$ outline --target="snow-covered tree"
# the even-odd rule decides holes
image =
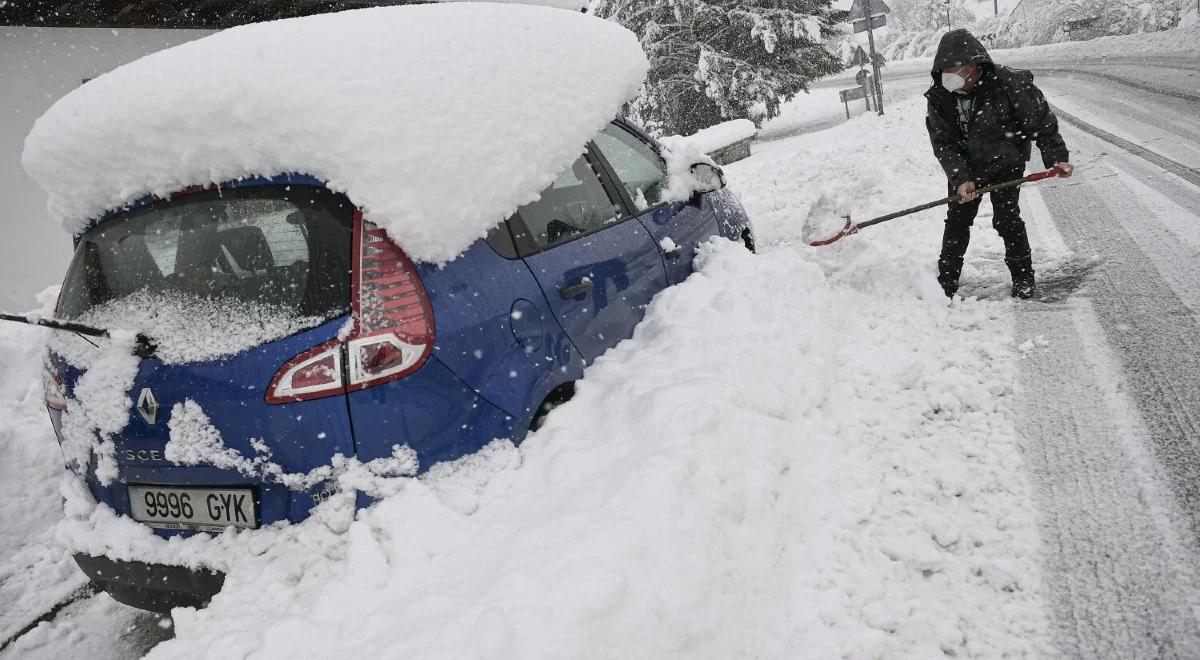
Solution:
[[[1173,27],[1178,23],[1181,8],[1179,0],[1068,0],[1056,4],[1056,21],[1060,29],[1057,40],[1072,39],[1085,39],[1111,35],[1133,34],[1157,31]],[[1070,35],[1066,29],[1067,21],[1080,20],[1086,23]]]
[[[753,106],[775,107],[807,88],[809,81],[842,69],[838,56],[826,49],[822,42],[837,35],[846,12],[831,9],[831,0],[598,0],[592,9],[597,15],[617,21],[637,34],[651,64],[642,92],[630,111],[653,131],[686,135],[728,119],[748,117]]]
[[[892,11],[887,20],[894,31],[919,32],[947,28],[947,15],[949,19],[951,28],[970,28],[976,20],[974,13],[966,6],[966,0],[903,0],[891,0],[889,5]]]

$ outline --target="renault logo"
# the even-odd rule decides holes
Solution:
[[[147,387],[142,389],[138,398],[136,409],[149,425],[155,425],[158,409],[158,403],[151,389]]]

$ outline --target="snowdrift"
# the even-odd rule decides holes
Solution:
[[[166,561],[218,564],[229,572],[224,590],[206,610],[174,612],[175,638],[156,647],[151,657],[554,657],[629,658],[1038,656],[1048,651],[1035,515],[1011,413],[1018,358],[1007,302],[964,301],[948,308],[932,276],[942,218],[927,213],[819,251],[798,244],[798,217],[822,194],[865,216],[941,194],[944,176],[923,146],[922,107],[918,98],[898,105],[886,118],[862,117],[824,135],[763,144],[756,155],[727,169],[756,223],[762,255],[719,240],[703,248],[695,275],[655,298],[636,334],[590,367],[576,394],[518,449],[501,440],[477,455],[401,482],[393,496],[358,514],[336,497],[303,524],[168,542],[88,501],[73,478],[64,482],[68,516],[55,529],[59,544]],[[35,384],[30,395],[2,400],[0,429],[15,429],[8,419],[32,420],[40,405]],[[13,647],[18,654],[71,633],[67,627],[46,629]],[[3,353],[26,381],[36,378],[38,357]],[[998,239],[983,230],[974,248],[998,254]],[[16,480],[52,481],[57,474],[41,469]],[[1003,269],[1000,258],[971,261],[966,277],[983,261]],[[909,147],[870,151],[888,140]],[[17,514],[0,508],[5,524]]]

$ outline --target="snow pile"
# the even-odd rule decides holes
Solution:
[[[49,216],[75,234],[102,213],[149,194],[164,195],[188,186],[291,172],[309,173],[348,195],[417,261],[450,261],[498,221],[532,199],[581,153],[583,146],[637,91],[648,65],[634,35],[618,25],[583,14],[544,7],[469,3],[364,9],[242,26],[144,57],[73,90],[38,120],[28,138],[22,161],[27,171],[49,192]]]
[[[948,308],[930,272],[941,222],[880,228],[822,252],[797,244],[785,209],[809,193],[837,198],[845,191],[821,188],[827,149],[848,135],[836,132],[828,145],[782,145],[730,169],[769,244],[758,257],[735,244],[717,240],[701,248],[697,274],[655,298],[634,337],[596,361],[569,401],[518,449],[505,442],[411,480],[344,528],[330,521],[332,505],[304,524],[284,529],[287,551],[254,541],[231,562],[225,588],[206,610],[175,612],[176,638],[157,647],[151,657],[346,655],[362,657],[992,657],[1041,654],[1047,650],[1035,521],[1010,410],[1016,366],[1007,303],[962,302]],[[910,181],[900,196],[920,196],[925,184],[940,192],[940,171],[927,153],[895,150],[878,167],[855,174],[843,184],[863,190]],[[916,103],[893,119],[860,123],[854,130],[906,138],[924,130]]]
[[[0,483],[6,484],[6,494],[0,506],[0,639],[7,639],[60,599],[86,582],[63,550],[53,542],[53,526],[61,516],[61,501],[58,494],[58,483],[63,472],[63,459],[47,417],[41,383],[42,359],[49,330],[11,323],[0,323],[0,439]],[[57,287],[51,287],[38,296],[41,316],[51,316],[57,295]]]
[[[406,485],[397,495],[362,513],[344,534],[331,534],[322,519],[303,524],[302,543],[233,565],[222,593],[206,611],[176,611],[176,639],[158,647],[152,657],[329,655],[447,657],[795,657],[937,656],[981,657],[1038,652],[1044,633],[1038,594],[1037,538],[1023,487],[1016,437],[1003,412],[1013,379],[1011,346],[987,307],[956,309],[915,298],[900,278],[887,297],[834,286],[803,250],[780,248],[756,259],[734,243],[706,247],[701,274],[656,298],[637,336],[596,362],[578,391],[519,452],[506,444]]]
[[[170,365],[211,360],[235,354],[294,334],[323,323],[324,318],[299,316],[288,307],[255,300],[244,300],[228,297],[211,298],[177,291],[167,292],[153,292],[143,289],[117,300],[110,301],[88,310],[74,321],[101,328],[116,328],[144,334],[156,345],[155,357]],[[78,347],[82,341],[73,335],[61,333],[51,341],[51,348],[57,351],[68,345]]]
[[[711,153],[740,141],[753,138],[757,131],[757,127],[749,119],[736,119],[703,129],[686,138],[704,152]]]
[[[702,246],[696,275],[655,297],[635,335],[589,367],[574,400],[558,408],[519,449],[502,440],[458,462],[436,466],[423,477],[391,479],[392,496],[355,516],[350,491],[339,492],[303,524],[168,541],[94,503],[77,478],[63,482],[67,519],[56,530],[63,546],[120,557],[219,567],[228,572],[225,588],[206,610],[174,612],[176,638],[158,646],[151,657],[912,657],[994,657],[1048,654],[1037,531],[1011,411],[1018,353],[1011,338],[1011,303],[966,300],[948,307],[932,276],[942,221],[937,211],[873,228],[826,249],[801,246],[799,218],[822,197],[865,217],[943,194],[944,178],[925,146],[921,99],[913,99],[883,118],[863,117],[826,134],[764,144],[754,157],[727,168],[755,223],[762,255],[721,240]],[[206,456],[223,448],[197,409],[182,415]],[[971,255],[998,247],[990,229],[981,224]],[[359,470],[337,476],[342,486],[358,486]],[[963,279],[981,276],[971,256]]]

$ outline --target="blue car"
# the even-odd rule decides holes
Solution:
[[[165,457],[170,411],[184,400],[198,403],[229,447],[250,458],[267,446],[273,461],[290,473],[308,473],[340,454],[363,461],[393,456],[394,446],[407,445],[422,469],[469,454],[500,437],[520,442],[555,405],[569,399],[586,365],[632,333],[654,294],[690,275],[697,245],[716,235],[754,247],[748,220],[717,169],[698,164],[715,184],[686,201],[662,201],[668,173],[657,143],[631,123],[618,118],[593,138],[582,155],[540,195],[444,267],[413,262],[347,198],[304,174],[251,179],[144,201],[110,213],[81,235],[61,292],[58,316],[76,320],[95,308],[148,291],[159,295],[174,292],[284,309],[297,318],[316,319],[298,332],[218,359],[167,362],[145,353],[130,393],[136,410],[115,442],[119,477],[104,487],[89,469],[89,487],[95,499],[167,536],[303,520],[329,493],[326,484],[296,491],[278,482],[208,465],[181,465]],[[95,584],[121,602],[153,611],[206,603],[224,581],[220,574],[77,554],[76,561]],[[62,413],[82,373],[52,353],[46,376],[48,409],[62,442]]]

